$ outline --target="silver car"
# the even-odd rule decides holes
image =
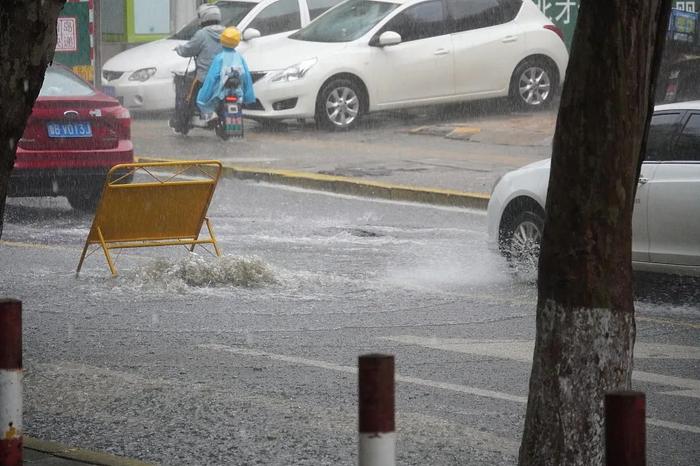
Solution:
[[[632,253],[633,267],[637,270],[700,276],[700,100],[656,106],[651,122],[647,151],[642,167],[633,216],[633,232]],[[488,207],[489,246],[500,251],[514,266],[532,269],[536,266],[544,222],[544,209],[550,170],[549,160],[542,160],[508,173],[495,184]]]

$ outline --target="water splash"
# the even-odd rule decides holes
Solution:
[[[138,274],[138,279],[147,284],[153,285],[162,284],[171,287],[176,283],[190,287],[239,287],[254,288],[278,282],[270,268],[261,259],[253,257],[249,258],[226,255],[219,258],[205,258],[193,253],[186,258],[173,263],[165,259],[158,259],[141,269]]]

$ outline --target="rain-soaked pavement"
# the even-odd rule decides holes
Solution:
[[[35,437],[171,465],[197,464],[356,465],[356,356],[375,351],[396,355],[398,463],[408,465],[507,465],[515,463],[524,415],[536,296],[533,284],[512,277],[500,258],[487,250],[484,212],[352,198],[224,179],[220,184],[209,214],[225,256],[218,260],[202,250],[191,257],[183,247],[124,251],[116,261],[121,276],[112,279],[100,252],[89,257],[78,279],[73,273],[92,218],[72,212],[64,199],[10,199],[0,253],[0,290],[24,302],[25,430]],[[700,292],[696,282],[643,277],[639,293],[634,387],[647,393],[649,465],[696,465],[700,454]]]

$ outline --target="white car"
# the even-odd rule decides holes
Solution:
[[[632,253],[633,267],[637,270],[700,276],[700,101],[694,101],[657,106],[651,121],[647,152],[641,171],[634,207]],[[549,178],[550,160],[546,159],[505,174],[496,184],[490,199],[487,212],[488,222],[489,246],[493,249],[499,249],[513,265],[532,269],[536,266],[544,221],[544,208]]]
[[[568,60],[568,54],[559,30],[542,14],[531,0],[347,0],[322,15],[307,26],[289,36],[276,39],[273,47],[248,49],[246,58],[250,68],[259,78],[255,84],[257,103],[247,109],[246,116],[256,119],[298,119],[315,118],[318,123],[332,129],[347,129],[356,125],[362,114],[380,110],[508,96],[524,108],[540,107],[549,103],[560,86]]]
[[[184,43],[192,37],[199,27],[198,19],[194,18],[190,23],[168,38],[154,41],[127,50],[116,55],[104,63],[102,74],[103,91],[114,96],[126,107],[131,110],[156,111],[173,109],[175,101],[175,92],[173,84],[173,73],[178,72],[182,73],[187,69],[189,58],[180,57],[174,50],[176,46]],[[241,52],[253,46],[253,42],[261,41],[260,48],[270,38],[299,29],[341,0],[221,0],[215,3],[220,8],[222,15],[222,24],[226,26],[237,26],[243,33],[243,40],[237,49]],[[194,63],[190,63],[190,69],[194,70]]]

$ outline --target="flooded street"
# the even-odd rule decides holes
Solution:
[[[154,466],[452,466],[573,465],[600,466],[633,456],[649,466],[699,466],[700,452],[700,182],[700,1],[604,2],[517,0],[57,0],[1,3],[0,20],[4,46],[0,186],[0,463]],[[375,368],[363,364],[374,358],[396,369],[391,385]],[[610,396],[630,403],[618,417]]]
[[[25,429],[29,434],[164,464],[356,464],[356,365],[359,354],[382,352],[396,355],[397,457],[398,464],[510,465],[515,463],[524,417],[534,329],[536,290],[531,282],[513,277],[503,259],[486,247],[486,217],[482,211],[355,198],[227,179],[220,182],[209,214],[224,257],[217,259],[199,246],[191,256],[183,247],[128,249],[115,256],[120,275],[112,279],[100,250],[88,258],[78,278],[74,272],[92,217],[71,210],[64,198],[12,199],[8,202],[0,259],[5,268],[0,287],[24,302]],[[640,278],[634,387],[647,393],[648,464],[694,465],[700,455],[697,439],[700,434],[700,299],[695,282],[665,282],[646,276]],[[682,285],[684,299],[674,299]]]

